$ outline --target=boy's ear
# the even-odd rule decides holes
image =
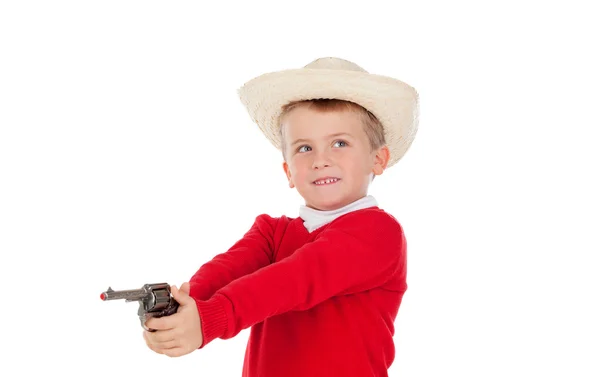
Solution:
[[[294,188],[295,187],[291,177],[291,172],[288,164],[284,160],[283,164],[283,168],[288,180],[288,183],[290,188]]]
[[[374,176],[381,175],[387,166],[390,158],[390,152],[388,146],[384,146],[379,149],[375,155],[374,165],[372,169]]]

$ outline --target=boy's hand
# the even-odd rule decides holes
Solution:
[[[179,357],[190,353],[199,348],[203,342],[203,338],[200,320],[195,300],[189,296],[189,283],[185,282],[179,290],[175,285],[171,287],[172,294],[175,299],[180,305],[176,313],[169,316],[157,318],[151,318],[146,321],[146,327],[158,330],[154,332],[144,330],[143,336],[149,348],[158,353],[173,357]]]

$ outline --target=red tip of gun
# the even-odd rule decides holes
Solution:
[[[106,294],[105,293],[101,293],[100,298],[102,299],[100,300],[105,300],[106,298]]]

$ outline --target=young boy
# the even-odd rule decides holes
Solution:
[[[296,218],[259,215],[250,230],[226,252],[218,255],[200,267],[193,277],[179,289],[172,287],[173,296],[181,305],[177,314],[167,317],[149,319],[146,324],[153,332],[144,331],[144,339],[153,351],[173,357],[187,354],[206,345],[216,338],[230,339],[242,330],[251,327],[242,376],[254,377],[333,376],[385,376],[394,359],[394,322],[406,288],[406,242],[402,228],[393,216],[381,209],[367,190],[372,179],[397,162],[406,152],[413,140],[418,124],[418,96],[413,88],[398,80],[370,74],[355,64],[341,59],[322,57],[301,69],[270,73],[251,80],[240,89],[240,97],[251,116],[268,139],[282,151],[284,170],[291,188],[296,188],[305,201]]]

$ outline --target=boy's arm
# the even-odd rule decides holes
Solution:
[[[288,257],[234,281],[216,292],[211,298],[205,301],[196,300],[202,323],[204,342],[201,348],[217,337],[224,339],[231,338],[241,331],[271,316],[294,310],[306,310],[334,296],[364,291],[380,286],[399,274],[405,276],[406,242],[401,226],[393,217],[379,209],[369,209],[345,215],[334,221],[311,242],[304,245]]]
[[[189,295],[197,300],[207,300],[219,289],[238,278],[251,273],[270,264],[272,260],[274,245],[273,239],[278,219],[263,214],[256,217],[255,221],[250,230],[226,252],[217,255],[211,260],[201,266],[189,281],[190,287]]]

